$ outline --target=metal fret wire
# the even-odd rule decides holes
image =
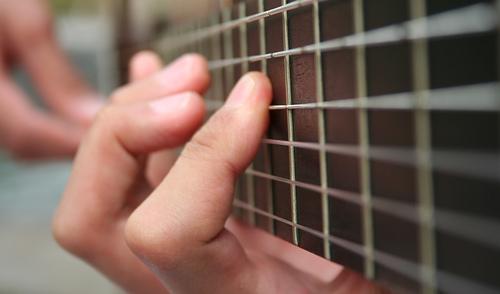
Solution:
[[[431,270],[424,265],[418,264],[378,250],[374,250],[374,259],[381,264],[414,280],[430,286],[432,281],[426,280],[427,275],[420,276],[419,272],[423,271],[425,272]],[[440,281],[439,288],[446,292],[455,293],[497,293],[496,289],[490,287],[447,272],[437,271],[436,274]],[[234,200],[234,206],[257,213],[296,228],[307,232],[319,238],[323,238],[323,233],[315,230],[292,222],[272,214],[266,212],[238,200]],[[345,249],[363,257],[365,252],[362,246],[356,243],[330,235],[329,241]]]
[[[214,76],[213,81],[214,81],[213,90],[214,99],[223,99],[224,95],[223,88],[223,75],[222,71],[225,69],[217,69],[219,70],[214,70],[213,75]],[[219,59],[223,58],[222,54],[221,41],[221,35],[215,35],[211,40],[212,49],[212,53],[215,59]],[[219,15],[217,15],[212,18],[212,24],[216,24],[219,23]]]
[[[434,224],[431,219],[422,219],[419,214],[419,209],[413,205],[372,195],[372,209],[379,211],[384,213],[419,225],[423,225],[435,228],[440,230],[469,240],[476,241],[491,248],[500,249],[500,225],[497,221],[482,217],[467,215],[441,209],[435,209],[434,214],[439,217]],[[253,170],[247,170],[246,173],[266,179],[299,187],[320,193],[325,192],[331,197],[355,204],[360,206],[364,204],[362,197],[359,193],[330,188],[325,189],[320,186],[293,180],[286,179],[281,177]],[[424,213],[429,213],[429,211],[424,211]]]
[[[329,202],[327,193],[323,192],[321,195],[321,205],[322,209],[321,213],[324,238],[323,239],[323,247],[324,257],[327,259],[331,259],[331,246],[328,237],[330,229]],[[320,50],[316,50],[314,57],[315,61],[314,67],[315,67],[317,102],[320,103],[324,102],[322,63],[322,56]],[[320,182],[322,187],[325,188],[328,186],[328,179],[326,157],[326,153],[323,149],[319,151],[320,167],[319,165],[320,173]],[[313,8],[314,43],[318,45],[321,41],[320,30],[319,3],[314,3]],[[318,119],[318,136],[320,145],[324,145],[326,141],[325,112],[321,109],[317,109]]]
[[[233,55],[232,44],[233,40],[232,39],[232,32],[230,31],[225,31],[223,35],[224,43],[224,56],[230,59],[235,55]],[[226,87],[231,87],[234,83],[234,67],[232,66],[228,66],[223,69],[225,72],[225,79]],[[224,22],[230,21],[231,17],[231,12],[229,8],[227,8],[222,10],[222,17]]]
[[[259,22],[260,54],[265,54],[266,50],[266,32],[265,19],[260,19]],[[265,185],[267,193],[267,207],[270,213],[274,213],[274,193],[271,181],[266,181]],[[270,171],[272,165],[271,161],[270,146],[268,145],[263,145],[264,158],[264,162],[265,170]],[[264,0],[258,0],[258,5],[259,13],[265,11]],[[261,64],[261,68],[264,73],[267,74],[267,60],[262,60]],[[273,221],[270,221],[268,231],[273,234],[275,234],[274,223]]]
[[[365,245],[365,257],[364,264],[366,277],[372,279],[375,277],[375,268],[373,252],[374,250],[374,232],[372,206],[370,167],[370,160],[362,157],[360,161],[360,170],[361,198],[363,201],[361,208],[363,217],[362,221],[363,229],[363,238]],[[354,101],[358,104],[363,105],[366,101],[367,92],[365,46],[358,46],[355,48],[356,76],[356,83],[357,97]],[[365,109],[358,109],[359,147],[362,152],[367,152],[369,147],[369,134],[368,115]],[[364,9],[362,0],[354,0],[354,26],[356,35],[364,33]]]
[[[285,56],[285,66],[286,88],[286,98],[287,104],[292,104],[291,79],[290,60],[290,56]],[[296,189],[295,185],[291,185],[291,199],[292,221],[296,225],[298,221],[297,214],[297,198]],[[289,49],[289,42],[288,19],[288,13],[286,10],[283,14],[283,23],[284,49],[287,50]],[[295,180],[295,151],[294,146],[289,146],[289,157],[290,179]],[[287,110],[287,117],[288,137],[290,141],[294,141],[294,132],[293,113],[291,110]],[[295,225],[292,229],[293,243],[298,246],[298,231]],[[283,7],[286,5],[286,0],[282,0]],[[297,2],[291,2],[294,3],[299,3]]]
[[[209,68],[212,69],[240,63],[245,61],[254,62],[266,59],[276,58],[285,56],[298,55],[309,53],[313,53],[317,50],[324,51],[328,51],[361,46],[369,46],[425,39],[429,39],[468,34],[487,32],[496,29],[498,22],[497,17],[492,5],[486,4],[477,4],[471,6],[439,14],[434,16],[412,20],[399,24],[392,25],[370,31],[357,33],[349,36],[337,38],[319,43],[272,53],[260,55],[250,56],[245,59],[239,58],[220,60],[214,60],[209,62]]]
[[[425,285],[422,292],[426,294],[432,294],[436,293],[436,285],[435,274],[436,270],[435,255],[435,241],[433,228],[434,218],[434,213],[433,184],[431,164],[431,124],[427,105],[429,100],[428,95],[423,94],[429,87],[429,76],[427,42],[425,39],[412,41],[412,57],[413,83],[415,90],[419,92],[415,100],[420,107],[414,110],[415,132],[415,140],[416,148],[424,152],[417,153],[417,162],[422,163],[417,166],[417,176],[416,180],[417,184],[418,209],[420,221],[418,228],[419,236],[419,254],[421,263],[426,266],[427,270],[420,273],[424,278],[429,281],[429,285]],[[413,0],[410,2],[412,19],[425,19],[426,13],[426,7],[425,0]]]
[[[246,23],[241,23],[237,28],[239,32],[240,56],[245,59],[248,54],[247,34],[247,30]],[[249,204],[255,206],[255,194],[254,177],[250,175],[246,174],[246,187],[248,198]],[[246,16],[246,2],[242,1],[243,2],[238,3],[238,18],[241,19]],[[248,70],[248,62],[246,61],[241,64],[241,75],[245,74]],[[250,213],[250,217],[249,222],[254,225],[256,224],[256,218],[254,213]],[[253,168],[253,161],[250,165],[250,168]]]

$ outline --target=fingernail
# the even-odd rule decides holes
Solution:
[[[157,114],[165,115],[172,114],[178,112],[188,104],[190,100],[193,96],[193,94],[189,93],[180,94],[171,96],[154,101],[149,104],[150,108]]]
[[[256,81],[252,75],[245,75],[237,84],[233,91],[231,93],[229,98],[226,103],[226,106],[233,107],[238,107],[244,104],[253,97],[254,90],[256,87]]]

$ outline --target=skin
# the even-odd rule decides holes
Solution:
[[[235,181],[252,160],[268,125],[268,107],[271,101],[271,86],[267,78],[259,73],[249,73],[238,82],[224,106],[203,125],[204,107],[201,95],[210,83],[206,60],[196,55],[186,55],[161,71],[159,57],[145,51],[131,61],[131,84],[117,91],[113,96],[113,102],[101,111],[83,142],[76,158],[73,172],[54,220],[53,228],[54,236],[62,247],[86,261],[130,293],[377,293],[382,291],[355,274],[251,227],[238,222],[230,217]],[[176,158],[172,150],[186,143],[180,156]]]
[[[52,17],[46,1],[42,0],[0,0],[0,145],[6,148],[18,158],[40,158],[70,156],[74,155],[85,130],[90,124],[95,114],[102,105],[94,91],[84,82],[71,64],[58,45],[53,32]],[[38,92],[48,107],[50,111],[42,111],[32,105],[27,96],[15,83],[11,77],[11,69],[18,66],[22,67],[29,75]]]

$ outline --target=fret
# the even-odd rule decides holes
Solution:
[[[212,85],[214,100],[222,102],[224,101],[223,76],[223,69],[217,69],[212,71],[213,81],[213,87]],[[222,34],[216,34],[211,40],[211,47],[213,59],[217,60],[223,58],[222,54],[223,49],[221,45],[223,45]],[[211,25],[215,25],[221,22],[221,16],[218,14],[214,14],[211,19]]]
[[[247,30],[247,23],[241,23],[238,28],[233,29],[238,31],[238,35],[239,39],[235,48],[238,48],[240,57],[245,60],[248,55]],[[254,177],[250,175],[246,175],[246,186],[248,198],[247,203],[255,207],[255,184]],[[235,14],[237,19],[241,19],[245,18],[247,13],[246,8],[246,1],[241,1],[235,5]],[[235,72],[235,80],[237,80],[247,72],[249,67],[248,61],[244,61],[240,65],[236,65],[240,68]],[[248,222],[254,225],[256,224],[256,215],[253,213],[249,213],[249,217]],[[251,163],[250,167],[253,167],[254,163]]]
[[[371,168],[370,160],[366,158],[361,158],[358,165],[359,171],[353,171],[354,175],[359,177],[361,196],[364,205],[361,207],[362,218],[363,238],[365,245],[364,273],[367,278],[372,279],[375,277],[374,250],[374,223],[372,209],[372,193],[370,172]],[[367,90],[366,57],[365,47],[359,46],[353,53],[355,56],[355,61],[356,82],[355,86],[359,104],[363,104],[366,102]],[[369,148],[369,127],[368,123],[369,119],[367,110],[359,109],[357,115],[357,128],[358,137],[354,140],[358,141],[362,153],[367,152]],[[364,6],[362,0],[355,0],[353,4],[354,14],[354,31],[359,34],[365,32],[365,19]]]
[[[241,77],[244,73],[248,72],[248,62],[246,59],[248,56],[247,32],[247,25],[246,23],[242,23],[239,27],[239,34],[240,40],[239,39],[240,48],[240,56],[245,60],[241,65],[242,69]],[[241,1],[238,5],[238,9],[239,17],[243,19],[246,15],[246,3],[245,1]]]
[[[234,58],[243,58],[246,54],[246,35],[245,28],[241,24],[230,29],[228,35],[230,38],[230,42],[228,48]],[[239,178],[239,193],[236,197],[241,201],[245,202],[250,205],[254,205],[254,186],[253,177],[249,175],[245,175]],[[246,61],[232,66],[229,74],[231,74],[231,84],[227,90],[228,95],[246,69]],[[244,3],[240,2],[236,2],[233,6],[229,7],[227,13],[230,20],[229,22],[239,19],[245,14]],[[241,218],[251,224],[255,224],[255,214],[250,211],[244,210]]]
[[[286,103],[288,104],[292,103],[291,90],[291,80],[290,57],[285,55],[285,63],[284,61],[285,68],[286,90]],[[291,185],[290,189],[291,195],[291,201],[292,223],[297,225],[297,189],[295,185]],[[289,36],[288,13],[286,10],[283,14],[283,49],[288,50],[290,45]],[[295,149],[293,146],[289,146],[289,165],[290,179],[295,182]],[[293,111],[287,109],[286,114],[287,119],[288,141],[294,141]],[[293,244],[297,245],[299,244],[297,227],[293,225],[292,232]],[[282,0],[283,6],[287,5],[287,0]]]
[[[413,91],[412,79],[411,48],[408,41],[398,43],[367,47],[365,52],[367,85],[367,96]],[[419,262],[419,228],[415,223],[399,220],[391,215],[377,211],[373,211],[373,237],[375,250],[380,250],[414,262]],[[406,166],[393,163],[370,159],[370,170],[371,193],[376,196],[403,202],[413,205],[417,203],[417,192],[416,169],[412,166]],[[415,153],[414,111],[379,110],[368,111],[370,147],[374,146],[403,147]],[[410,21],[409,1],[391,0],[382,0],[381,3],[365,2],[365,29],[371,30],[397,23]],[[375,263],[375,278],[383,284],[390,284],[393,288],[407,292],[420,291],[421,285],[383,265]],[[401,243],[402,238],[407,242]]]
[[[270,213],[274,213],[274,201],[271,181],[262,178],[254,177],[256,194],[255,195],[255,207],[261,209]],[[264,19],[260,19],[258,23],[252,23],[248,25],[247,34],[247,42],[249,45],[248,53],[251,55],[256,54],[261,54],[265,53],[265,34]],[[257,154],[254,164],[255,169],[267,172],[271,172],[270,146],[268,145],[262,144]],[[273,220],[257,214],[256,217],[256,225],[261,228],[271,233],[274,233],[274,224]],[[264,11],[264,0],[259,0],[257,1],[247,1],[247,13],[251,15],[259,12]],[[250,63],[250,70],[255,71],[261,71],[266,72],[266,61]]]
[[[324,191],[321,196],[321,204],[322,208],[321,212],[323,228],[323,246],[324,258],[331,259],[330,243],[328,239],[330,228],[329,220],[330,220],[328,196]],[[316,83],[317,99],[318,103],[323,102],[324,98],[323,88],[324,86],[322,70],[322,57],[321,53],[318,49],[315,53],[315,67]],[[313,3],[314,44],[321,42],[319,3]],[[326,188],[328,185],[328,178],[326,160],[326,153],[321,150],[320,153],[320,178],[321,186]],[[324,145],[326,141],[324,111],[322,109],[318,109],[318,121],[319,143],[320,145]]]
[[[315,65],[315,53],[305,55],[289,56],[290,72],[291,99],[292,103],[317,102],[317,69]],[[289,47],[296,47],[315,42],[314,25],[314,6],[307,6],[288,13]],[[297,187],[296,191],[297,211],[297,223],[311,227],[323,231],[323,204],[321,198],[311,191]],[[320,162],[320,152],[299,148],[294,148],[295,165],[295,180],[321,185]],[[309,110],[291,110],[294,129],[293,135],[295,140],[319,143],[320,132],[319,115],[319,110]],[[324,241],[307,233],[299,230],[298,235],[299,246],[309,251],[321,256],[325,255]]]
[[[259,19],[259,33],[260,53],[265,54],[267,49],[266,40],[266,24],[264,19]],[[267,181],[265,184],[265,193],[267,200],[267,208],[270,213],[275,213],[274,203],[275,203],[273,190],[272,188],[271,181]],[[272,166],[271,157],[271,151],[269,146],[263,146],[264,158],[264,166],[267,171],[271,171]],[[264,0],[258,0],[258,12],[261,13],[265,11],[265,7]],[[269,221],[267,231],[275,235],[274,221]],[[267,74],[267,63],[265,59],[261,63],[261,69],[263,73]]]
[[[259,22],[259,38],[260,50],[260,54],[265,54],[267,49],[266,44],[266,24],[264,19],[260,19]],[[261,13],[265,11],[265,7],[264,0],[258,0],[258,9],[259,13]],[[266,60],[262,60],[261,63],[261,68],[263,73],[267,74],[267,64]]]
[[[260,55],[265,53],[265,51],[262,51],[262,42],[260,33],[261,31],[261,21],[259,21],[246,24],[247,30],[246,39],[245,41],[248,46],[248,55],[251,56]],[[259,12],[259,0],[246,0],[246,10],[248,15],[255,14]],[[249,61],[249,71],[262,71],[262,60],[255,62]],[[264,36],[262,34],[262,39]]]
[[[273,104],[287,104],[287,100],[285,68],[285,58],[281,57],[272,60],[266,61],[266,72],[273,85]],[[265,53],[283,50],[285,45],[284,30],[284,18],[283,14],[278,14],[265,19]],[[292,209],[291,186],[279,182],[271,181],[271,187],[273,198],[273,210],[276,215],[292,222]],[[284,146],[274,146],[268,145],[271,167],[271,174],[286,178],[290,177],[289,148]],[[288,113],[285,109],[274,113],[270,113],[270,128],[268,132],[268,137],[279,139],[288,140]],[[280,222],[273,221],[273,229],[276,235],[293,244],[293,231],[292,227]],[[264,10],[270,10],[282,6],[282,0],[269,0],[264,2]]]
[[[234,70],[233,66],[228,66],[223,68],[224,80],[224,89],[225,87],[224,96],[226,98],[229,94],[231,89],[235,83],[234,78]],[[234,57],[233,52],[232,46],[233,42],[232,37],[232,32],[227,30],[223,32],[223,52],[224,58],[228,59],[232,59]],[[231,12],[230,8],[226,8],[222,10],[222,22],[228,22],[231,18]]]
[[[421,271],[421,274],[425,279],[430,281],[429,285],[423,287],[422,292],[430,294],[436,293],[435,268],[435,246],[433,226],[424,224],[430,224],[434,223],[433,188],[430,149],[430,117],[427,105],[429,100],[429,96],[424,94],[429,88],[429,77],[427,45],[425,40],[417,40],[412,43],[412,53],[413,83],[416,94],[416,103],[420,106],[415,111],[415,132],[416,136],[415,141],[417,149],[425,152],[417,152],[417,161],[421,163],[417,169],[417,176],[419,216],[421,220],[419,228],[420,252],[420,261],[429,271]],[[426,16],[426,5],[424,0],[412,0],[410,3],[410,11],[412,19],[418,19]]]
[[[237,64],[233,64],[233,78],[235,84],[237,82],[238,78],[242,76],[243,68],[247,61],[242,57],[242,30],[243,30],[241,26],[238,26],[231,29],[232,43],[232,50],[234,58],[243,60]],[[233,5],[231,9],[231,19],[237,19],[240,15],[240,6],[238,1],[237,4]]]

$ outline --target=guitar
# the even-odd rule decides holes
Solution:
[[[270,108],[271,126],[254,162],[239,181],[234,203],[234,214],[245,221],[308,251],[354,270],[396,292],[413,293],[500,293],[500,177],[499,2],[485,0],[455,1],[433,0],[248,0],[220,5],[217,11],[206,11],[205,17],[170,23],[161,31],[155,31],[147,42],[122,39],[120,50],[124,60],[141,48],[153,48],[168,62],[187,52],[198,52],[208,59],[213,81],[206,98],[210,113],[218,109],[239,76],[248,71],[264,71],[273,82],[274,100]],[[130,29],[124,21],[122,37]]]

